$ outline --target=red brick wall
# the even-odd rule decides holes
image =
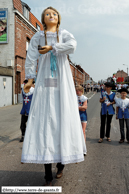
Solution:
[[[70,67],[72,72],[74,83],[75,84],[83,84],[84,82],[84,77],[83,73],[78,70],[77,68],[70,64]]]
[[[77,84],[80,84],[78,85],[83,84],[83,73],[81,72],[77,69],[76,72],[76,80]]]
[[[32,37],[35,33],[34,31],[33,31],[25,24],[18,18],[15,15],[15,55],[22,56],[20,57],[26,58],[26,44],[27,36],[30,40]]]
[[[70,63],[70,66],[73,78],[74,82],[75,85],[75,67],[73,67]]]
[[[15,92],[16,94],[20,89],[16,87],[20,87],[23,82],[25,78],[25,67],[26,51],[26,46],[27,36],[30,40],[35,33],[15,15],[15,73],[17,76],[17,72],[21,72],[20,75],[20,79],[17,79],[16,77]],[[17,83],[17,81],[19,81],[22,83]]]
[[[21,1],[22,0],[13,0],[13,4],[15,9],[17,9],[22,15],[23,13],[22,6]]]

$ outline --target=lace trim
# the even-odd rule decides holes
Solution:
[[[57,32],[46,31],[48,32],[46,32],[47,36],[48,37],[57,37]],[[44,31],[40,31],[40,35],[42,36],[46,36],[44,34]],[[62,33],[60,32],[64,29],[60,28],[62,29],[59,29],[59,35]]]
[[[35,79],[36,77],[36,75],[34,74],[28,75],[30,74],[26,75],[26,79]]]
[[[61,158],[57,158],[60,156],[56,156],[52,158],[52,156],[46,156],[46,160],[45,157],[43,160],[43,157],[39,157],[39,155],[37,159],[36,156],[30,156],[22,155],[22,157],[21,162],[24,163],[34,163],[41,164],[56,163],[61,162],[62,164],[66,164],[80,162],[84,161],[84,157],[83,154],[79,154],[81,155],[67,156]]]

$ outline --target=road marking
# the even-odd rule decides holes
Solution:
[[[97,93],[94,93],[89,99],[88,97],[89,100]]]

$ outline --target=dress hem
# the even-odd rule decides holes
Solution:
[[[42,161],[34,160],[36,161],[32,160],[21,160],[21,163],[28,163],[41,164],[45,164],[56,163],[60,163],[61,162],[63,164],[67,164],[74,163],[83,162],[84,160],[84,158],[81,158],[79,159],[68,161],[55,160],[47,161]]]
[[[21,162],[24,163],[33,163],[42,164],[57,163],[61,162],[63,164],[75,163],[84,161],[84,155],[82,155],[87,153],[84,150],[83,154],[68,156],[61,157],[61,158],[57,156],[53,157],[47,156],[45,158],[39,157],[22,155]]]

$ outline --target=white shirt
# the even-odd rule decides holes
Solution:
[[[129,85],[125,84],[123,86],[124,88],[128,88],[126,87]]]
[[[129,99],[127,98],[125,99],[117,98],[116,103],[116,107],[118,107],[122,108],[123,112],[125,108],[127,108],[128,105],[129,107]]]
[[[82,106],[85,101],[89,99],[85,96],[83,95],[80,96],[78,96],[78,106]],[[80,104],[79,102],[80,100]]]
[[[121,89],[122,85],[120,84],[117,85],[118,89]]]

